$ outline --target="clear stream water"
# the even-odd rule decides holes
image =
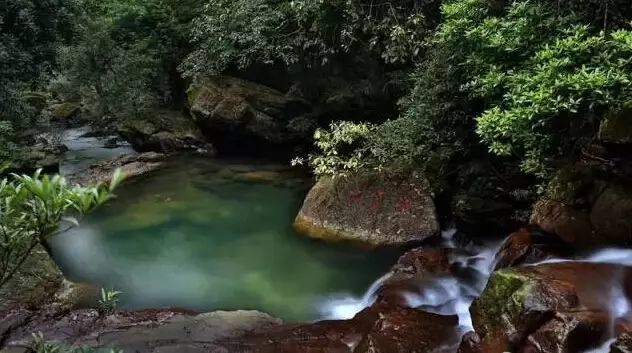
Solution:
[[[83,220],[81,226],[56,237],[51,241],[52,252],[70,279],[122,291],[122,308],[178,307],[202,311],[241,309],[254,309],[264,311],[290,321],[315,320],[333,315],[330,303],[343,298],[360,298],[375,279],[383,275],[396,260],[396,253],[385,251],[367,251],[343,245],[327,244],[309,239],[294,232],[291,226],[306,193],[305,180],[284,176],[280,180],[264,181],[244,180],[238,176],[251,171],[275,172],[273,167],[225,163],[200,159],[184,159],[139,181],[123,185],[117,192],[117,198]],[[75,145],[87,146],[75,141]]]

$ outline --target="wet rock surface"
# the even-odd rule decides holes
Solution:
[[[26,323],[5,334],[5,346],[10,347],[29,347],[32,343],[31,332],[41,332],[47,341],[77,346],[108,347],[115,347],[126,352],[163,352],[168,351],[179,352],[185,350],[193,352],[226,352],[220,341],[250,335],[255,331],[279,325],[280,320],[256,311],[217,312],[202,314],[196,314],[184,311],[170,310],[149,310],[133,312],[123,312],[101,318],[95,310],[81,310],[62,315],[33,315],[28,318],[29,312],[22,313]]]
[[[475,330],[481,341],[474,346],[471,340],[462,342],[462,352],[476,352],[476,349],[488,353],[511,351],[528,352],[578,352],[597,344],[612,327],[609,327],[615,318],[611,317],[610,310],[613,291],[626,289],[629,282],[630,269],[625,266],[579,262],[564,262],[560,263],[545,264],[498,271],[493,274],[484,292],[474,303],[470,309]]]
[[[381,306],[375,306],[360,313],[353,320],[339,321],[327,321],[302,325],[282,325],[281,321],[266,314],[252,311],[220,312],[201,314],[170,310],[152,310],[132,312],[122,312],[106,317],[100,317],[95,310],[81,310],[62,315],[44,315],[26,311],[9,313],[0,322],[0,328],[4,327],[4,347],[29,347],[32,343],[31,332],[42,332],[47,341],[77,346],[114,347],[129,352],[177,352],[302,353],[307,352],[330,353],[334,352],[357,353],[381,352],[386,353],[422,353],[455,341],[456,316],[442,316],[413,309]]]
[[[511,267],[515,267],[526,264],[530,264],[543,261],[550,258],[558,258],[569,255],[566,244],[555,237],[545,233],[536,227],[521,228],[518,232],[510,234],[508,238],[504,240],[495,257],[495,269],[499,269]]]
[[[632,334],[628,333],[624,333],[618,337],[616,341],[612,344],[610,351],[610,353],[631,353],[632,351]]]
[[[125,174],[126,180],[130,180],[136,178],[146,175],[164,166],[166,162],[167,157],[163,154],[151,152],[147,152],[139,155],[127,155],[111,160],[104,161],[90,166],[88,170],[78,172],[67,177],[74,183],[85,184],[106,183],[110,181],[115,171],[119,169]]]
[[[450,257],[452,250],[443,248],[417,248],[409,251],[400,257],[397,264],[393,268],[389,277],[381,285],[377,292],[376,302],[384,304],[393,304],[403,306],[407,306],[407,295],[411,293],[421,293],[427,278],[449,275],[451,271]]]
[[[414,175],[405,177],[393,175],[375,174],[364,174],[340,178],[321,178],[309,193],[295,221],[295,229],[311,237],[334,241],[342,240],[362,242],[374,245],[389,245],[416,242],[438,235],[439,226],[434,203],[428,191],[427,183],[423,177]]]

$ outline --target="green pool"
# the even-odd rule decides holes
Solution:
[[[69,278],[103,287],[112,287],[123,292],[121,305],[125,308],[178,307],[202,311],[242,309],[254,309],[264,311],[290,321],[300,321],[349,316],[364,305],[362,296],[370,285],[394,264],[396,253],[366,251],[342,245],[324,244],[295,234],[291,226],[306,191],[305,181],[273,166],[214,162],[186,158],[147,178],[124,185],[117,192],[118,198],[83,221],[81,227],[58,236],[50,242],[54,255]]]

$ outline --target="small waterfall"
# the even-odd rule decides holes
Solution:
[[[473,301],[482,293],[495,266],[494,257],[503,242],[492,242],[480,245],[469,245],[462,249],[458,248],[453,238],[456,233],[456,229],[452,228],[442,232],[442,243],[440,247],[454,249],[450,262],[455,274],[451,276],[441,276],[425,279],[420,291],[403,293],[409,307],[419,308],[429,312],[446,315],[458,315],[461,333],[473,330],[472,320],[469,309]],[[330,298],[321,303],[320,311],[325,319],[349,319],[375,301],[377,292],[384,282],[390,278],[391,274],[386,274],[374,283],[362,298],[355,298],[351,296],[345,296]],[[632,304],[626,296],[622,286],[608,288],[608,294],[612,319],[609,338],[600,346],[584,353],[609,353],[611,344],[615,341],[614,325],[616,319],[629,315],[632,311]],[[632,249],[607,248],[598,250],[585,255],[570,259],[560,258],[549,259],[536,264],[568,262],[584,262],[614,264],[632,266]]]
[[[368,290],[362,298],[356,298],[350,295],[346,295],[334,296],[326,299],[318,305],[320,314],[324,319],[331,320],[345,320],[353,318],[357,313],[370,306],[375,302],[376,298],[377,292],[385,282],[391,277],[391,273],[387,273],[372,284]]]
[[[451,266],[461,275],[453,276],[438,276],[425,279],[420,292],[413,292],[403,293],[409,307],[419,308],[432,313],[447,315],[458,315],[460,325],[464,332],[472,329],[472,322],[469,311],[469,307],[473,301],[484,289],[493,268],[493,260],[500,243],[485,244],[481,246],[471,245],[462,250],[457,249],[456,243],[453,238],[456,233],[456,228],[451,228],[442,232],[442,242],[441,247],[455,249],[450,259]],[[329,298],[320,303],[320,311],[324,319],[348,319],[372,304],[376,298],[376,294],[384,282],[390,278],[390,272],[374,282],[362,298],[357,298],[347,295]]]

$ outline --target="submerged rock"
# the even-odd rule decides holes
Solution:
[[[484,292],[474,303],[470,309],[475,330],[481,341],[472,348],[472,340],[463,343],[462,352],[483,352],[487,353],[516,352],[578,352],[591,347],[598,343],[611,328],[609,324],[615,320],[609,316],[613,298],[604,294],[603,288],[609,288],[608,294],[621,289],[629,282],[631,270],[625,266],[573,262],[564,262],[501,270],[493,274]]]
[[[260,148],[262,144],[285,144],[306,137],[313,129],[313,123],[306,115],[310,109],[307,102],[299,98],[289,97],[276,90],[251,82],[231,77],[221,76],[216,76],[191,85],[187,92],[190,111],[196,123],[209,138],[222,149],[235,151]]]
[[[343,240],[363,242],[374,245],[386,245],[401,244],[420,241],[439,234],[439,224],[434,203],[428,189],[426,180],[418,175],[403,176],[373,173],[365,173],[351,176],[334,178],[322,177],[309,193],[295,221],[295,229],[311,237],[334,241]]]

